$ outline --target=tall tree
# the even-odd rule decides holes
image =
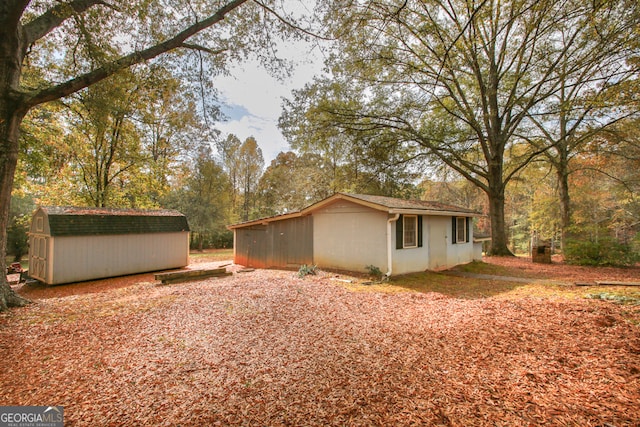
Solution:
[[[73,130],[67,137],[69,149],[73,154],[73,165],[77,168],[82,187],[78,189],[85,197],[87,206],[104,207],[115,206],[114,201],[117,179],[141,164],[140,135],[133,121],[133,117],[141,91],[131,72],[123,72],[95,85],[76,95],[70,106],[72,112],[69,119],[69,124]]]
[[[291,151],[279,153],[262,174],[258,186],[259,216],[263,217],[276,215],[298,210],[332,195],[331,181],[323,168],[326,164],[321,156],[310,154],[298,155]]]
[[[143,85],[139,101],[139,107],[136,117],[141,134],[142,151],[148,183],[147,188],[147,196],[156,203],[169,189],[171,175],[178,162],[185,160],[188,153],[197,148],[197,143],[203,140],[213,140],[212,132],[199,115],[195,98],[185,85],[163,68],[154,67],[138,77]]]
[[[384,128],[373,128],[365,133],[361,127],[351,128],[340,116],[336,117],[336,113],[343,111],[360,111],[363,107],[363,91],[367,88],[338,79],[316,79],[313,83],[293,92],[293,99],[285,100],[279,125],[290,144],[304,159],[318,158],[317,168],[323,172],[323,178],[318,184],[324,183],[325,189],[329,194],[340,191],[374,194],[395,197],[416,197],[418,193],[414,184],[419,174],[414,161],[414,150],[405,145],[397,144],[393,134]],[[335,121],[341,121],[337,126]]]
[[[251,218],[257,202],[257,189],[260,178],[263,172],[264,162],[262,151],[258,145],[254,137],[248,137],[240,147],[238,151],[238,178],[242,193],[243,202],[242,209],[242,220],[246,221]]]
[[[214,159],[210,146],[205,145],[200,147],[189,173],[181,183],[180,187],[175,189],[170,195],[167,204],[172,207],[178,209],[187,216],[191,230],[196,237],[199,249],[202,250],[205,236],[225,229],[225,223],[227,219],[228,207],[230,203],[228,178],[223,169]]]
[[[572,172],[571,161],[593,137],[628,117],[639,114],[640,104],[637,93],[640,64],[638,58],[640,45],[637,41],[640,18],[640,7],[637,2],[614,1],[597,3],[589,14],[575,14],[556,24],[557,39],[551,49],[565,50],[569,53],[553,64],[549,63],[554,57],[541,58],[541,62],[558,79],[558,90],[552,95],[529,111],[527,119],[532,125],[521,132],[521,136],[537,147],[549,146],[544,155],[557,174],[557,189],[560,211],[560,227],[563,237],[571,224],[571,198],[569,192],[569,176]]]
[[[224,68],[226,58],[240,58],[255,45],[272,43],[268,25],[261,26],[265,21],[265,16],[273,10],[266,4],[252,2],[242,14],[233,12],[248,0],[178,1],[167,7],[161,2],[115,0],[111,2],[100,0],[73,0],[59,1],[5,0],[0,3],[0,270],[5,269],[6,238],[11,194],[19,151],[19,131],[22,120],[35,106],[76,93],[112,75],[118,71],[155,58],[170,51],[176,50],[194,52],[197,58],[211,58],[207,65],[213,74]],[[0,275],[0,310],[27,302],[11,290],[4,275]],[[38,68],[43,79],[36,85],[23,78],[25,69]],[[269,49],[254,48],[259,57],[266,59]],[[167,65],[173,65],[179,61],[167,61]],[[273,19],[281,26],[283,22]]]
[[[234,223],[241,217],[237,214],[240,210],[238,201],[240,189],[239,179],[240,175],[240,161],[239,156],[242,143],[238,137],[233,134],[229,134],[226,138],[218,140],[216,144],[218,153],[221,159],[222,164],[229,178],[231,195],[231,203],[229,216]]]
[[[367,91],[363,92],[364,107],[358,111],[344,109],[335,112],[336,122],[368,132],[383,128],[395,132],[399,144],[414,144],[421,147],[438,161],[445,163],[485,192],[489,201],[492,237],[491,254],[510,255],[504,210],[506,187],[512,178],[545,148],[528,150],[519,156],[506,156],[512,145],[518,142],[518,134],[529,111],[558,92],[562,81],[553,70],[579,51],[581,44],[594,29],[588,25],[569,26],[563,34],[567,41],[558,48],[559,25],[569,22],[583,23],[590,20],[606,2],[586,3],[574,0],[495,0],[405,1],[399,4],[374,0],[364,3],[337,0],[329,6],[335,13],[330,18],[336,34],[340,35],[341,49],[334,62],[334,72],[367,84]],[[631,6],[632,1],[619,0]]]

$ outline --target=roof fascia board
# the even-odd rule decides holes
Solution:
[[[445,216],[468,217],[482,217],[482,214],[476,213],[453,211],[430,210],[426,209],[423,210],[419,209],[409,209],[395,208],[391,208],[388,210],[390,214],[395,214],[397,213],[407,215],[417,215],[440,216]]]
[[[389,208],[385,206],[355,198],[342,193],[337,193],[328,198],[320,201],[302,210],[302,212],[307,213],[313,212],[326,206],[338,200],[345,200],[360,205],[385,212],[389,212]]]
[[[226,228],[230,230],[247,227],[251,226],[264,224],[265,225],[271,222],[273,222],[293,218],[303,216],[305,214],[301,211],[285,214],[272,217],[264,218],[241,223],[227,226]]]

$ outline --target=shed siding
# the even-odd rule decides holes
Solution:
[[[313,243],[314,263],[321,267],[362,272],[366,271],[366,266],[373,265],[384,271],[387,265],[386,249],[387,245],[386,236],[388,214],[344,200],[339,200],[334,203],[323,208],[313,213],[314,220]]]
[[[298,267],[303,264],[313,264],[313,219],[310,215],[283,221],[271,223],[271,227],[273,250],[271,251],[272,257],[270,261],[271,266],[276,267]]]
[[[85,236],[60,236],[52,239],[51,253],[55,253],[55,257],[49,259],[49,269],[45,282],[51,284],[68,283],[166,269],[183,267],[188,264],[188,233],[182,232],[174,233],[161,233],[134,235]]]
[[[234,252],[234,262],[241,265],[258,268],[279,268],[298,267],[303,264],[313,264],[313,219],[310,215],[270,223],[263,225],[255,225],[234,230],[235,245]]]

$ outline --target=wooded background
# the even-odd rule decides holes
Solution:
[[[24,33],[57,11],[64,14],[22,48],[20,79],[2,93],[40,94],[41,100],[21,104],[18,160],[6,225],[8,253],[21,257],[26,251],[25,230],[36,205],[62,205],[178,209],[188,216],[196,248],[229,247],[233,242],[224,225],[299,209],[339,191],[442,201],[476,209],[487,215],[475,224],[476,232],[493,235],[491,254],[527,253],[532,240],[548,241],[575,261],[600,264],[636,262],[640,240],[640,152],[638,88],[640,5],[632,0],[582,2],[577,0],[334,1],[323,2],[305,14],[287,12],[295,2],[186,2],[167,9],[162,2],[10,1],[1,7],[3,20],[18,13],[18,26]],[[284,101],[279,124],[291,147],[266,165],[258,141],[219,133],[215,126],[222,118],[215,77],[245,57],[257,57],[276,74],[287,70],[287,64],[275,53],[279,38],[302,37],[323,46],[327,69]],[[173,52],[122,65],[72,91],[63,85],[113,64],[144,46],[160,45],[182,29],[224,9],[226,19],[171,48]],[[3,129],[3,148],[11,140]]]

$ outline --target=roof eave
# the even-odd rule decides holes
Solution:
[[[475,212],[468,212],[448,210],[440,210],[418,209],[389,208],[388,211],[391,214],[416,215],[439,216],[446,216],[469,217],[482,217],[483,215],[479,213]]]
[[[258,219],[226,226],[227,230],[232,230],[258,225],[265,225],[271,222],[273,222],[293,218],[299,217],[304,215],[303,211],[299,211],[290,213],[278,215],[276,216]]]
[[[335,194],[325,199],[315,203],[303,209],[301,212],[306,213],[310,213],[317,210],[322,208],[338,200],[345,200],[361,205],[369,207],[376,210],[384,211],[388,211],[388,207],[375,203],[356,198],[344,193],[335,193]]]

